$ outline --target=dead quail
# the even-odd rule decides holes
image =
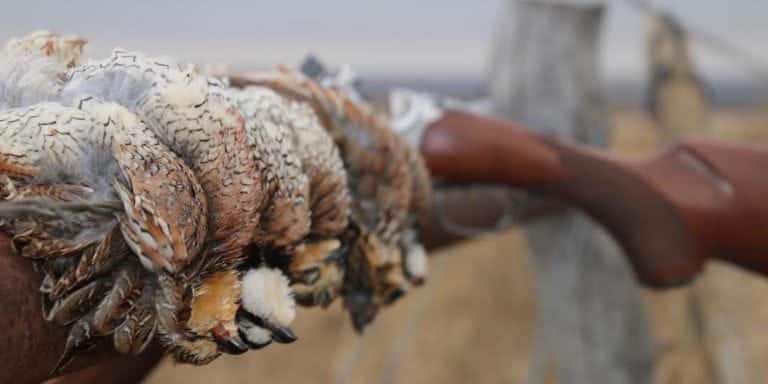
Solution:
[[[407,226],[413,190],[413,180],[408,157],[410,148],[391,131],[383,120],[367,107],[354,101],[337,91],[325,88],[296,72],[281,67],[280,72],[247,78],[247,83],[271,88],[284,96],[295,100],[309,103],[338,146],[347,172],[352,198],[351,231],[356,232],[346,267],[345,302],[357,329],[361,329],[372,320],[381,305],[392,302],[404,292],[407,286],[401,263],[400,238]]]
[[[0,114],[0,162],[6,181],[0,210],[3,230],[11,233],[15,250],[23,256],[38,260],[46,275],[41,289],[48,303],[47,319],[63,325],[73,324],[61,364],[65,363],[78,351],[92,345],[94,337],[114,333],[123,335],[115,340],[118,350],[141,351],[155,332],[156,322],[154,317],[140,319],[140,324],[122,319],[130,312],[148,312],[141,307],[155,303],[151,295],[177,290],[177,279],[170,278],[194,263],[200,255],[206,230],[206,202],[199,197],[204,194],[195,177],[183,162],[158,141],[136,116],[120,106],[85,98],[74,108],[55,103],[41,103],[30,107],[7,110]],[[161,331],[171,334],[177,329],[163,328],[161,319],[178,315],[179,307],[157,306],[156,311]],[[131,252],[139,257],[127,257]]]
[[[209,202],[209,221],[211,230],[208,237],[209,251],[207,261],[200,265],[201,285],[192,287],[191,314],[187,325],[190,329],[213,330],[219,345],[208,339],[199,339],[174,349],[177,359],[197,363],[207,362],[218,354],[220,349],[234,353],[242,352],[244,347],[235,320],[238,302],[248,294],[241,289],[241,279],[237,270],[245,259],[245,249],[261,231],[259,224],[270,224],[265,227],[269,233],[286,233],[282,246],[305,236],[302,216],[289,214],[294,207],[292,200],[270,212],[276,201],[266,204],[266,199],[273,191],[264,177],[270,171],[254,153],[287,153],[278,147],[262,151],[247,133],[244,117],[223,86],[200,75],[191,68],[182,69],[169,62],[145,57],[140,54],[116,50],[108,60],[90,63],[75,70],[62,93],[66,98],[80,94],[92,94],[123,104],[141,116],[164,143],[184,158],[200,180]],[[288,324],[270,324],[275,341],[290,342],[292,334]],[[297,172],[297,189],[289,190],[289,183],[279,183],[276,190],[290,194],[302,194],[301,172]],[[262,308],[271,306],[292,307],[292,297],[282,297],[252,308]],[[287,166],[277,172],[276,176],[287,177],[293,168],[302,166],[297,161],[277,163]],[[299,207],[294,212],[309,212]]]
[[[53,99],[88,110],[115,136],[130,131],[122,125],[129,112],[97,100],[113,101],[136,113],[148,126],[146,137],[155,135],[193,170],[203,186],[195,198],[209,204],[206,246],[201,257],[186,259],[179,242],[158,241],[171,230],[161,223],[148,220],[158,213],[142,206],[143,199],[133,199],[135,184],[112,186],[121,203],[86,204],[91,220],[111,217],[103,212],[116,211],[117,222],[93,251],[77,250],[79,258],[47,265],[46,294],[53,299],[51,319],[73,325],[67,349],[71,353],[89,346],[92,337],[114,332],[115,347],[122,352],[139,353],[157,330],[179,361],[204,364],[224,352],[244,352],[243,341],[255,349],[273,341],[290,342],[296,339],[288,326],[295,316],[293,292],[310,304],[328,304],[344,281],[345,301],[358,329],[368,323],[381,305],[393,301],[406,287],[401,259],[405,257],[407,270],[410,249],[419,249],[414,229],[419,215],[410,212],[428,197],[428,184],[419,184],[419,160],[369,109],[336,92],[286,72],[273,87],[289,98],[272,93],[251,110],[221,84],[170,62],[118,50],[109,59],[75,68],[61,85],[62,68],[75,64],[80,55],[68,56],[47,48],[47,44],[30,44],[59,65],[55,68],[46,62],[24,87],[6,93],[16,97],[8,106]],[[6,176],[0,195],[9,199],[8,212],[36,218],[45,214],[61,219],[61,210],[80,212],[84,192],[76,188],[16,185],[29,169],[0,161]],[[128,145],[138,143],[134,136],[112,155],[127,162],[145,161],[150,166],[163,161]],[[74,272],[103,264],[103,268],[77,281],[76,287],[57,296],[52,293]],[[168,179],[138,167],[132,174],[145,193],[159,187],[157,181]],[[55,213],[45,211],[50,205],[33,204],[28,198],[42,195],[55,202]],[[289,261],[285,269],[295,286],[267,259]],[[351,208],[345,165],[349,172],[355,203]],[[172,191],[159,190],[156,199],[174,199]],[[24,73],[23,66],[12,67],[3,73]],[[259,257],[244,260],[254,246]],[[56,240],[72,240],[55,230]],[[184,218],[184,212],[171,212],[175,218]]]
[[[431,205],[431,181],[423,160],[413,148],[408,148],[408,161],[413,179],[413,185],[412,198],[409,211],[408,225],[401,235],[400,242],[401,251],[403,256],[403,268],[410,282],[415,285],[420,285],[425,281],[427,273],[427,258],[426,251],[418,239],[419,229],[425,225]],[[334,69],[328,67],[315,56],[310,55],[300,64],[301,72],[324,86],[343,94],[353,102],[363,103],[365,98],[359,90],[360,80],[351,68],[345,65]]]
[[[224,266],[217,270],[222,264],[208,258],[208,254],[227,260],[235,260],[231,246],[229,253],[205,253],[206,257],[200,258],[182,271],[174,271],[174,276],[158,276],[157,281],[161,288],[150,294],[150,298],[142,301],[145,305],[138,314],[128,313],[129,322],[134,324],[129,327],[134,333],[142,331],[137,325],[150,323],[143,314],[149,313],[157,318],[161,339],[179,356],[179,360],[200,363],[209,361],[219,354],[217,343],[225,349],[236,350],[245,350],[246,346],[238,339],[234,319],[240,294],[239,279],[235,270]],[[19,94],[29,82],[23,79],[33,78],[37,84],[53,83],[52,91],[15,99],[23,102],[33,100],[35,96],[45,99],[54,98],[71,105],[80,105],[81,101],[93,98],[89,91],[89,82],[74,84],[61,82],[61,63],[53,60],[41,60],[41,66],[29,68],[27,72],[43,67],[47,70],[25,73],[25,67],[18,65],[7,65],[22,76],[10,77],[8,82],[13,86],[5,87],[10,95]],[[126,94],[141,88],[142,83],[133,83],[124,77],[103,85],[116,85],[116,89],[95,87],[96,94],[103,91],[119,102],[123,98],[131,98],[135,94]],[[146,240],[146,233],[123,231],[126,237],[132,237],[134,241]],[[159,184],[168,181],[147,171],[148,182]],[[23,55],[14,55],[9,62],[30,61]],[[170,192],[154,196],[173,200],[174,192]],[[209,200],[201,190],[195,197],[205,203]],[[126,154],[142,157],[141,151],[127,150]],[[222,237],[219,246],[226,247],[229,240]],[[138,209],[137,213],[148,218],[151,214]],[[115,341],[128,339],[129,334],[124,333]],[[132,229],[131,222],[126,221],[124,228]],[[117,127],[114,131],[118,132],[123,128]],[[81,332],[84,336],[93,332]],[[153,137],[155,132],[147,130]],[[121,197],[126,197],[126,193],[121,193]]]
[[[206,363],[219,355],[221,350],[239,353],[248,349],[238,337],[234,319],[240,295],[239,276],[233,266],[241,258],[237,236],[237,223],[230,223],[228,227],[220,224],[207,242],[213,248],[176,276],[157,276],[161,289],[156,290],[137,313],[128,313],[127,329],[139,335],[144,328],[138,326],[150,323],[148,315],[156,317],[162,341],[173,351],[179,361],[195,363]],[[146,84],[152,84],[159,78],[164,79],[161,89],[152,88],[155,97],[142,103],[166,103],[170,112],[195,113],[189,109],[201,107],[197,101],[193,107],[183,103],[200,95],[200,81],[191,81],[193,92],[184,89],[186,81],[191,79],[190,72],[174,71],[174,67],[162,61],[152,61],[146,76],[127,76],[118,69],[108,74],[99,73],[100,67],[92,65],[76,69],[75,73],[94,75],[89,81],[67,82],[64,88],[61,81],[62,65],[56,58],[30,59],[22,55],[14,55],[9,63],[32,62],[37,66],[5,65],[12,70],[5,72],[22,75],[8,77],[15,85],[9,94],[17,97],[11,101],[26,103],[36,99],[55,99],[72,105],[84,98],[99,96],[135,107],[138,101],[134,97],[147,90]],[[211,117],[207,106],[200,109],[202,116],[187,116],[199,125],[218,127],[218,140],[211,140],[202,129],[194,129],[195,139],[201,139],[194,145],[215,146],[220,152],[210,153],[210,158],[196,159],[209,164],[205,181],[231,196],[248,195],[248,187],[233,185],[231,181],[242,181],[246,177],[228,179],[216,184],[217,165],[226,170],[233,168],[210,159],[221,153],[222,148],[237,147],[237,135],[220,135],[225,128],[236,130],[239,116],[235,108],[227,108],[222,117],[221,108],[213,107],[215,116]],[[226,201],[213,199],[214,203],[229,203],[246,211],[257,209],[255,204],[244,203],[235,198],[230,198]],[[130,54],[121,56],[117,53],[112,58],[116,68],[134,59]],[[237,221],[236,212],[229,210],[230,220]],[[211,197],[201,193],[197,197],[207,202]],[[218,156],[217,160],[222,159],[232,161],[232,156]],[[80,335],[90,336],[93,332],[85,332],[81,326]],[[124,333],[117,340],[126,340],[128,335]],[[165,198],[172,198],[173,194],[165,194]],[[166,112],[163,117],[173,120]],[[210,215],[219,219],[226,216]],[[143,111],[153,110],[152,105]],[[243,244],[250,239],[240,239]],[[140,67],[132,64],[132,70]],[[231,150],[226,153],[240,153]]]
[[[266,223],[264,233],[254,239],[255,244],[262,246],[267,244],[280,249],[269,259],[268,264],[282,266],[290,278],[293,290],[299,303],[306,305],[328,305],[336,296],[341,287],[343,272],[338,252],[341,244],[338,238],[346,229],[350,210],[350,201],[345,170],[337,149],[330,137],[320,124],[313,110],[308,105],[284,98],[268,88],[250,87],[245,89],[230,91],[237,100],[247,120],[248,133],[260,151],[255,156],[268,165],[264,171],[267,176],[268,203],[264,215],[281,219],[271,221],[280,225]],[[289,226],[292,230],[280,229]]]

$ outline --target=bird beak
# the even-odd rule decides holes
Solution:
[[[244,353],[249,350],[249,346],[237,335],[232,335],[227,331],[226,331],[222,325],[218,325],[213,331],[212,333],[220,351],[227,354],[238,355]]]
[[[384,302],[386,305],[390,305],[404,296],[406,292],[406,290],[402,288],[395,288],[386,294],[386,296]]]
[[[271,336],[273,341],[284,344],[294,343],[298,338],[289,327],[276,326],[271,328],[272,333]]]
[[[353,325],[353,327],[358,334],[362,334],[365,329],[373,320],[373,316],[368,312],[355,312],[349,311],[350,315]]]
[[[327,289],[325,289],[317,293],[315,299],[315,305],[319,305],[323,308],[327,308],[328,307],[332,304],[334,298],[332,293]]]
[[[366,326],[372,322],[378,311],[378,306],[374,301],[374,299],[370,293],[360,292],[352,292],[344,296],[344,303],[350,315],[353,325],[353,326],[358,333],[362,333]]]

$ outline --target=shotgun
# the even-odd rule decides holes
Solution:
[[[649,157],[643,158],[620,157],[533,133],[513,123],[490,119],[458,111],[447,111],[424,130],[420,148],[433,177],[458,182],[493,183],[516,187],[565,201],[582,209],[608,230],[623,248],[640,282],[653,287],[669,287],[685,284],[695,277],[710,258],[723,260],[768,276],[768,204],[762,198],[768,194],[768,180],[763,181],[760,164],[768,164],[768,147],[727,144],[715,141],[685,140]]]

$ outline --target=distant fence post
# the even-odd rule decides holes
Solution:
[[[642,295],[619,248],[605,232],[582,213],[571,211],[552,218],[539,219],[527,227],[536,273],[538,313],[536,342],[530,383],[650,383],[653,369],[653,348]],[[488,84],[497,116],[511,118],[539,131],[597,146],[606,146],[608,137],[608,119],[602,97],[598,66],[598,43],[604,4],[594,1],[526,1],[510,0],[495,42]]]
[[[655,293],[649,296],[653,309],[654,323],[660,324],[664,331],[658,332],[657,341],[668,347],[657,358],[656,380],[658,384],[680,382],[709,382],[721,384],[735,384],[764,382],[768,371],[765,363],[768,359],[768,351],[765,347],[766,322],[764,309],[768,303],[768,286],[764,278],[724,263],[713,262],[691,286],[674,292]],[[660,11],[648,15],[647,57],[650,71],[649,112],[655,121],[663,144],[688,136],[696,135],[728,140],[754,141],[749,137],[739,137],[737,132],[715,128],[712,105],[704,80],[697,72],[693,55],[689,48],[688,34],[684,26],[672,15]],[[710,378],[702,378],[697,371],[705,373]]]

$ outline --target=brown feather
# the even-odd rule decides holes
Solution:
[[[103,335],[109,334],[124,320],[126,315],[133,309],[136,300],[140,297],[143,287],[143,282],[141,279],[140,271],[133,266],[128,265],[118,270],[113,277],[113,285],[111,289],[95,310],[93,318],[93,329],[96,334]]]

